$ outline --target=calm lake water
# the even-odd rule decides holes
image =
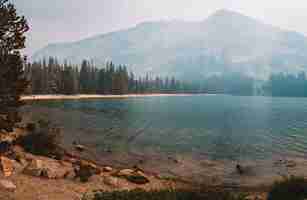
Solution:
[[[172,153],[193,153],[204,154],[213,159],[230,159],[234,160],[251,159],[269,159],[273,156],[307,156],[307,98],[282,98],[260,97],[243,97],[223,95],[196,95],[188,96],[152,97],[120,99],[82,100],[71,100],[33,103],[38,107],[47,107],[56,111],[63,111],[63,113],[51,112],[44,113],[50,118],[69,132],[69,138],[74,136],[102,151],[109,149],[115,150],[134,149],[145,151],[152,151]]]

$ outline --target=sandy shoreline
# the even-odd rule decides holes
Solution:
[[[130,98],[149,97],[157,97],[176,96],[185,96],[204,95],[209,95],[207,94],[192,94],[184,93],[182,94],[136,94],[116,95],[86,95],[82,94],[76,95],[34,95],[22,96],[22,98],[21,99],[25,101],[32,100],[69,100],[88,99],[107,99],[118,98]]]

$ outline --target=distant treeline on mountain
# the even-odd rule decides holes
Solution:
[[[82,62],[81,67],[67,63],[61,64],[54,58],[50,57],[47,61],[43,60],[40,62],[28,63],[25,70],[30,83],[27,93],[30,94],[65,94],[69,95],[74,94],[114,94],[116,95],[133,93],[135,94],[142,93],[172,93],[195,92],[202,92],[191,84],[181,82],[172,77],[164,77],[166,78],[147,76],[136,78],[133,72],[128,72],[127,67],[122,65],[116,66],[111,62],[108,62],[105,67],[96,68],[92,63],[86,60]]]
[[[275,96],[286,97],[307,97],[307,83],[306,74],[305,72],[301,72],[296,75],[292,74],[282,73],[271,75],[270,79],[264,84],[263,89],[265,95]]]
[[[301,72],[297,75],[284,73],[276,74],[272,74],[268,81],[257,81],[254,79],[238,73],[231,73],[215,75],[197,81],[193,80],[187,81],[178,80],[173,77],[164,77],[144,75],[144,76],[136,77],[133,72],[129,72],[126,66],[122,65],[115,66],[112,62],[108,62],[105,66],[99,68],[89,61],[84,60],[80,66],[66,63],[62,64],[55,58],[50,57],[49,59],[27,64],[25,70],[30,83],[27,94],[65,94],[69,95],[74,94],[112,94],[116,95],[125,94],[140,94],[163,93],[199,93],[226,94],[246,96],[259,95],[272,96],[307,97],[307,81],[305,72]]]

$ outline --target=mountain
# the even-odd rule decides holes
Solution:
[[[220,10],[201,22],[170,21],[150,22],[140,24],[135,27],[129,29],[101,35],[76,42],[56,44],[51,44],[35,53],[32,57],[32,60],[39,60],[49,56],[57,57],[61,61],[66,60],[73,63],[81,63],[81,59],[92,59],[96,64],[101,64],[111,60],[118,64],[126,64],[139,74],[150,73],[162,75],[172,75],[183,78],[200,78],[214,74],[218,74],[230,72],[238,72],[261,79],[266,78],[272,72],[295,72],[307,69],[307,38],[303,35],[296,32],[285,31],[238,13],[226,10]]]

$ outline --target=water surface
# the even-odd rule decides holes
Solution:
[[[37,107],[45,107],[65,111],[65,115],[58,116],[52,112],[47,113],[48,117],[70,132],[70,136],[75,134],[78,138],[92,145],[100,151],[108,149],[117,150],[128,150],[150,151],[170,153],[183,153],[204,154],[213,159],[229,159],[233,160],[258,159],[270,159],[274,156],[300,156],[304,157],[307,152],[307,98],[301,98],[244,97],[221,95],[195,95],[193,96],[173,96],[115,99],[85,100],[73,100],[41,102],[32,104]]]

